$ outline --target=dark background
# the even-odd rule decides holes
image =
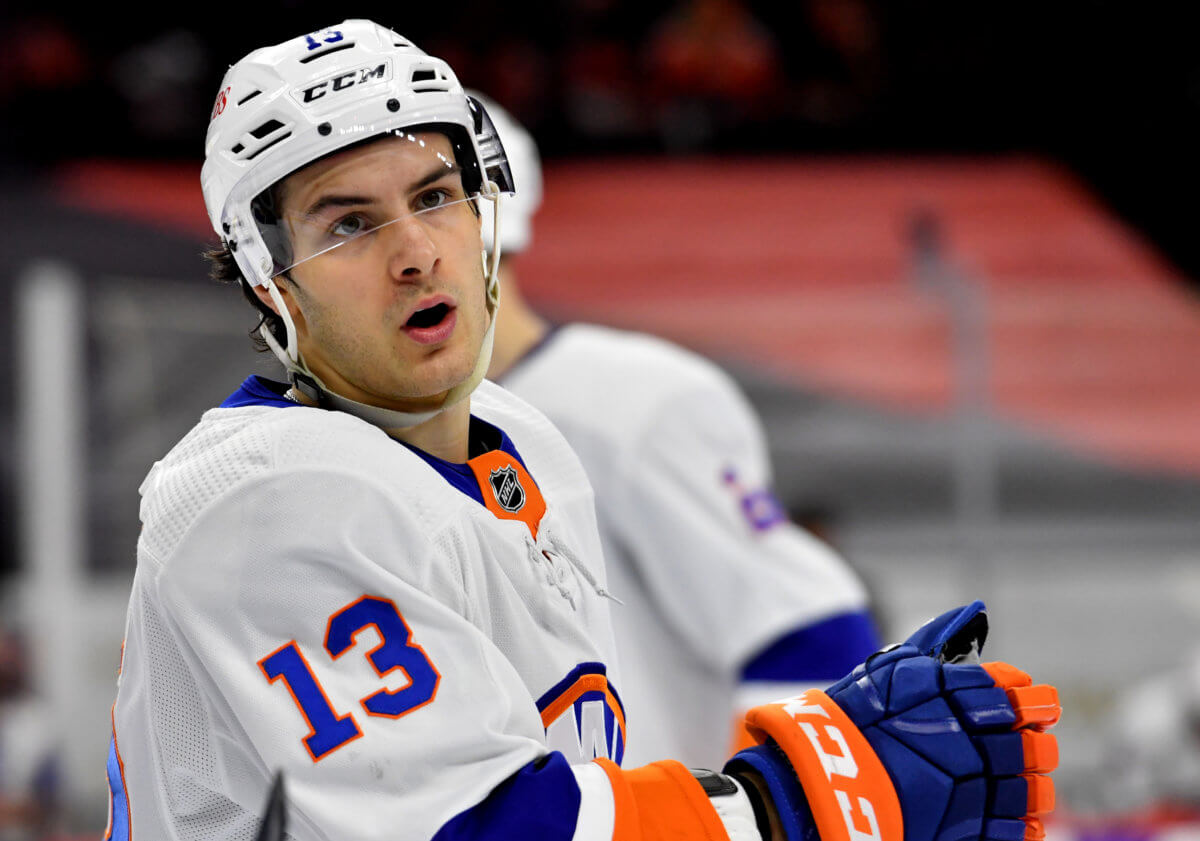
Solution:
[[[1188,277],[1200,277],[1200,252],[1193,237],[1195,188],[1199,179],[1194,128],[1200,97],[1200,60],[1191,4],[1156,2],[963,3],[944,0],[803,0],[788,3],[741,0],[694,0],[673,5],[612,0],[570,0],[498,3],[469,0],[460,3],[356,4],[337,7],[307,2],[209,5],[156,4],[151,13],[117,14],[105,3],[66,15],[10,8],[0,14],[6,36],[0,52],[0,160],[10,183],[60,159],[103,157],[199,159],[211,102],[225,68],[253,48],[333,25],[347,17],[368,17],[390,26],[452,64],[465,84],[487,91],[536,133],[546,157],[703,152],[908,153],[1033,153],[1070,166],[1124,219],[1146,234]]]

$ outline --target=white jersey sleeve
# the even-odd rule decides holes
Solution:
[[[605,525],[617,542],[633,555],[655,560],[638,565],[643,582],[656,599],[667,623],[717,670],[736,670],[766,644],[800,624],[865,606],[865,593],[854,573],[826,544],[791,523],[772,492],[765,444],[757,421],[742,395],[721,377],[689,384],[661,403],[614,468],[616,487],[624,490],[605,500]]]

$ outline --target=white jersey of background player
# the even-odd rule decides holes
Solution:
[[[821,692],[758,708],[761,739],[720,774],[694,774],[674,760],[623,770],[625,731],[591,491],[574,454],[541,414],[498,387],[480,382],[489,360],[497,296],[496,259],[484,260],[481,214],[500,226],[499,194],[512,186],[503,150],[482,107],[468,98],[447,65],[369,21],[348,21],[252,53],[229,70],[214,107],[202,177],[206,205],[224,246],[212,255],[217,276],[239,280],[265,317],[260,334],[289,372],[290,385],[252,376],[153,467],[142,486],[142,523],[108,762],[112,812],[106,838],[199,841],[255,838],[260,805],[278,772],[287,780],[288,837],[308,841],[372,839],[619,841],[807,839],[905,841],[967,841],[929,832],[941,822],[979,827],[988,808],[986,769],[965,732],[977,704],[937,714],[937,758],[967,756],[973,770],[961,797],[954,776],[930,786],[932,765],[919,754],[877,755],[854,723],[889,724],[909,710],[879,710],[853,674],[846,708]],[[979,605],[942,619],[923,644],[887,653],[879,679],[900,686],[889,698],[939,691],[941,639],[979,625]],[[978,667],[968,675],[972,693],[986,685],[986,710],[1009,709],[1003,691]],[[821,725],[826,741],[804,734]]]
[[[752,408],[728,375],[700,356],[649,335],[584,324],[551,327],[521,299],[510,261],[502,259],[501,274],[506,300],[500,315],[490,376],[544,412],[578,452],[594,488],[610,589],[623,604],[613,608],[615,632],[622,665],[622,697],[630,714],[629,760],[635,764],[671,756],[706,768],[728,756],[732,725],[752,705],[831,683],[879,647],[863,588],[851,569],[825,544],[788,521],[770,489],[771,476],[764,436]],[[534,139],[499,106],[484,97],[521,188],[507,207],[501,236],[502,254],[521,253],[531,240],[531,219],[541,200],[541,171]]]

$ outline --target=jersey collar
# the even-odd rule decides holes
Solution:
[[[519,519],[526,522],[535,537],[538,523],[544,510],[544,502],[515,445],[503,430],[473,415],[470,419],[469,439],[471,460],[463,464],[447,461],[401,441],[396,442],[408,449],[425,462],[453,487],[503,519]],[[290,408],[302,405],[285,396],[290,385],[253,374],[241,384],[238,389],[220,404],[221,408],[241,408],[255,406]],[[549,333],[539,345],[549,338]]]

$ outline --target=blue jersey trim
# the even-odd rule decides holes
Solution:
[[[742,681],[834,682],[848,673],[881,647],[880,639],[869,613],[862,611],[840,614],[783,635],[760,652],[743,667]]]
[[[501,841],[569,841],[574,837],[582,797],[575,776],[562,753],[554,752],[529,763],[494,789],[483,801],[459,814],[442,826],[432,841]]]
[[[111,804],[111,826],[110,833],[105,837],[105,841],[128,841],[130,834],[128,804],[123,777],[117,752],[115,736],[111,740],[106,765],[106,769],[110,792]]]
[[[277,382],[258,375],[252,375],[241,384],[238,389],[220,404],[220,408],[238,408],[250,406],[260,406],[293,407],[301,405],[283,396],[290,387],[287,383]]]
[[[451,485],[481,505],[486,505],[476,476],[468,464],[449,462],[403,442],[399,442],[423,460]],[[525,468],[528,473],[528,468],[510,438],[500,429],[473,415],[470,420],[471,426],[470,436],[472,440],[488,437],[492,440],[499,439],[499,446],[494,448],[509,454]]]

